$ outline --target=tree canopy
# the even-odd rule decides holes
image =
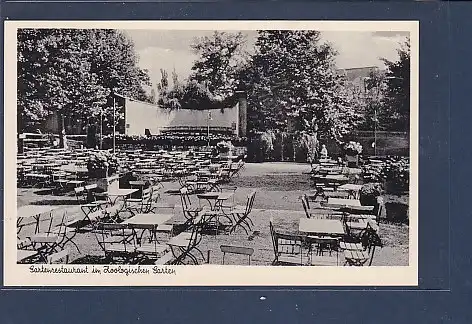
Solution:
[[[410,108],[410,41],[408,38],[397,51],[399,58],[395,61],[383,60],[387,68],[385,76],[386,78],[386,86],[385,97],[383,101],[383,106],[382,113],[380,117],[380,122],[387,130],[402,131],[409,132]]]
[[[144,85],[149,85],[150,81],[146,71],[140,69],[137,65],[138,58],[135,52],[133,42],[121,32],[116,30],[90,29],[19,29],[18,34],[18,101],[19,131],[34,129],[50,114],[55,113],[68,118],[73,121],[78,120],[86,121],[98,117],[103,107],[106,121],[111,121],[111,103],[109,96],[113,89],[118,93],[140,100],[151,101],[144,89]]]
[[[259,31],[258,37],[256,41],[256,52],[244,74],[250,103],[248,105],[250,112],[248,120],[252,129],[258,131],[276,130],[281,131],[294,130],[316,136],[320,134],[329,137],[333,137],[339,140],[357,121],[358,117],[346,100],[343,87],[343,78],[337,74],[334,60],[337,53],[330,44],[320,43],[320,33],[316,31],[302,31],[278,30],[276,31]]]

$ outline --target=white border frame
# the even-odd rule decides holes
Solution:
[[[4,286],[11,286],[203,286],[401,286],[418,286],[418,165],[419,125],[418,111],[419,105],[419,21],[5,21],[4,44],[4,176]],[[16,121],[16,115],[17,95],[16,33],[18,28],[102,28],[125,29],[231,30],[284,29],[311,29],[323,31],[410,31],[411,51],[410,141],[410,168],[409,261],[409,266],[375,267],[305,267],[235,266],[204,265],[200,266],[167,266],[167,269],[175,269],[175,275],[109,274],[91,274],[91,265],[64,265],[64,267],[88,268],[89,274],[58,274],[30,273],[28,265],[16,264],[16,180],[14,175],[16,167]],[[152,265],[139,267],[152,269]]]

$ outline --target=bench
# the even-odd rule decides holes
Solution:
[[[244,255],[248,256],[248,265],[250,265],[251,259],[252,254],[253,256],[254,250],[255,249],[251,248],[237,246],[221,245],[220,248],[223,253],[223,259],[222,264],[224,265],[225,258],[225,254],[227,253],[234,254]]]

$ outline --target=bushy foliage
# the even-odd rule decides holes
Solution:
[[[88,172],[90,177],[95,178],[100,178],[111,175],[115,174],[118,170],[118,161],[117,157],[113,154],[107,151],[100,151],[98,152],[94,152],[90,154],[87,163]]]
[[[55,113],[75,123],[82,121],[84,125],[88,122],[98,121],[102,114],[104,118],[104,124],[111,124],[113,109],[109,96],[113,89],[118,93],[139,100],[150,101],[143,87],[149,85],[150,81],[146,71],[139,68],[137,64],[138,60],[133,43],[125,34],[117,30],[93,29],[19,29],[18,34],[18,101],[19,131],[29,130],[37,126],[47,116]],[[59,126],[64,127],[60,121]]]
[[[387,159],[383,169],[380,176],[393,191],[403,191],[408,190],[409,186],[409,180],[410,172],[409,163],[409,159],[402,157],[392,157]]]
[[[363,149],[361,144],[357,142],[351,141],[349,142],[344,144],[343,147],[345,154],[350,155],[357,155],[362,153]]]
[[[368,183],[363,185],[360,191],[360,201],[362,205],[369,206],[376,206],[377,204],[377,198],[382,195],[383,191],[383,189],[382,184],[378,183]]]

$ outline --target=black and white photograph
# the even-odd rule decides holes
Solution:
[[[5,135],[5,283],[118,285],[131,283],[187,285],[210,284],[417,284],[418,68],[418,22],[180,22],[93,22],[10,22],[6,22],[6,39],[13,40],[5,51],[6,82]]]

